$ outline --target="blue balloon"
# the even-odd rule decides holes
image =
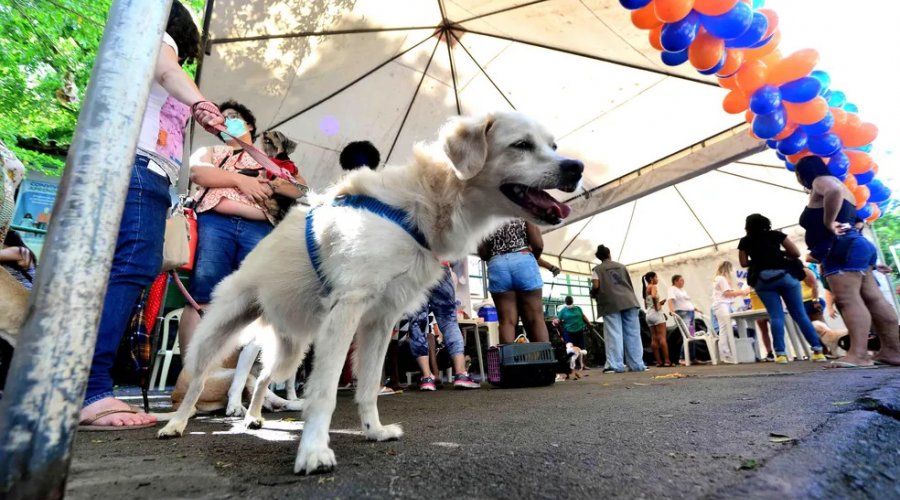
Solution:
[[[718,38],[726,40],[738,38],[746,32],[751,26],[753,19],[753,9],[748,5],[739,1],[732,9],[722,15],[714,16],[701,15],[701,20],[703,25],[709,33]]]
[[[887,200],[887,201],[877,204],[882,214],[887,213],[890,209],[891,204],[891,200]]]
[[[751,49],[760,48],[767,44],[775,36],[774,33],[773,34],[768,36],[769,37],[762,38],[757,42],[750,46]]]
[[[822,70],[815,70],[809,75],[814,78],[820,81],[821,85],[821,94],[824,95],[828,92],[831,84],[831,80],[830,75],[826,72]]]
[[[856,180],[859,185],[864,185],[869,184],[875,177],[875,173],[873,169],[860,174],[856,174]]]
[[[781,95],[782,99],[788,102],[795,103],[804,103],[809,101],[818,96],[821,90],[821,82],[817,79],[813,77],[804,77],[797,80],[792,81],[785,84],[780,87]]]
[[[753,0],[753,9],[756,10],[763,8],[765,4],[765,0]]]
[[[842,179],[847,177],[850,165],[850,160],[844,153],[839,151],[830,156],[828,164],[828,169],[830,174]]]
[[[776,156],[779,160],[783,161],[787,161],[787,160],[786,156],[779,152],[776,152]]]
[[[859,147],[853,148],[848,148],[848,149],[860,151],[868,153],[871,153],[873,146],[872,144],[867,144],[867,145]]]
[[[789,136],[778,143],[778,152],[786,156],[796,154],[802,151],[807,146],[808,136],[799,128]]]
[[[670,52],[680,52],[687,49],[694,40],[698,32],[700,25],[700,15],[693,11],[680,21],[673,23],[665,24],[661,32],[660,42],[664,50]]]
[[[807,147],[810,152],[819,156],[829,156],[839,151],[842,147],[842,143],[840,139],[836,134],[830,133],[825,133],[827,134],[808,136]]]
[[[857,105],[853,103],[848,102],[843,105],[843,109],[848,112],[858,113],[859,109]]]
[[[786,125],[786,112],[782,109],[776,109],[775,111],[764,115],[758,115],[753,119],[752,126],[753,131],[759,138],[766,139],[772,138],[780,134]]]
[[[829,111],[823,119],[813,124],[803,125],[801,127],[806,134],[811,135],[820,135],[829,132],[833,126],[835,122],[834,116]]]
[[[699,73],[705,75],[712,75],[720,71],[725,64],[727,56],[724,53],[720,60],[716,65],[711,68],[707,70],[698,70]]]
[[[874,179],[867,184],[870,191],[870,196],[868,201],[876,204],[884,202],[890,199],[892,193],[890,189],[886,186],[878,179]]]
[[[872,207],[870,204],[866,204],[863,208],[857,210],[857,216],[862,219],[866,219],[872,216],[874,212]]]
[[[751,97],[749,107],[756,115],[765,115],[771,113],[776,110],[781,106],[781,95],[777,87],[769,85],[765,85],[753,93]]]
[[[642,8],[648,5],[652,0],[619,0],[619,3],[625,8],[630,10],[634,10]]]
[[[797,169],[796,168],[795,164],[785,161],[785,167],[787,171],[793,172]]]
[[[758,12],[754,12],[752,21],[750,27],[741,35],[737,38],[729,40],[725,40],[725,46],[729,48],[748,48],[759,42],[765,35],[768,29],[768,20],[764,14]]]
[[[829,106],[834,107],[842,107],[846,102],[846,94],[841,91],[833,91],[828,101]]]
[[[771,149],[776,149],[779,142],[771,139],[769,140],[767,140],[766,143],[767,147]]]
[[[687,61],[689,57],[687,48],[685,50],[678,52],[671,52],[663,51],[661,54],[661,58],[663,63],[669,66],[678,66],[682,64]]]

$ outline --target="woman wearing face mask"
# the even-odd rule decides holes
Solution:
[[[190,293],[201,307],[209,303],[212,291],[219,282],[237,269],[242,261],[274,227],[275,220],[265,204],[276,192],[265,169],[250,156],[232,136],[252,145],[256,138],[256,121],[252,112],[240,103],[228,101],[218,106],[224,116],[228,134],[220,134],[226,145],[198,149],[191,157],[191,181],[205,189],[200,191],[196,208],[198,216],[198,242],[195,263],[190,283]],[[186,351],[200,314],[192,308],[186,308],[182,317],[179,335],[182,350]],[[280,193],[295,199],[301,194],[297,186],[288,184],[278,188]]]

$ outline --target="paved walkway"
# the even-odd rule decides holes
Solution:
[[[385,498],[564,498],[709,497],[900,498],[900,369],[826,370],[807,361],[780,366],[771,364],[663,369],[637,374],[605,375],[594,369],[587,378],[537,389],[413,392],[379,398],[384,423],[401,422],[407,432],[402,441],[370,444],[361,438],[351,392],[340,392],[331,439],[339,464],[335,473],[309,477],[293,476],[292,468],[302,424],[300,414],[269,414],[264,430],[245,432],[234,419],[202,417],[191,421],[182,439],[158,442],[152,429],[77,435],[67,498]],[[656,377],[675,373],[689,377],[669,379]]]

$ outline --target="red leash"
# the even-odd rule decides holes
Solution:
[[[174,270],[168,271],[174,279],[177,286],[184,297],[191,307],[195,309],[202,318],[204,311],[191,295],[186,288],[182,282],[178,273]]]

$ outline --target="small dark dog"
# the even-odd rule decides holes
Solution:
[[[281,160],[288,160],[290,154],[296,150],[297,144],[295,141],[289,139],[282,133],[278,131],[264,131],[261,136],[262,150],[267,156]]]

